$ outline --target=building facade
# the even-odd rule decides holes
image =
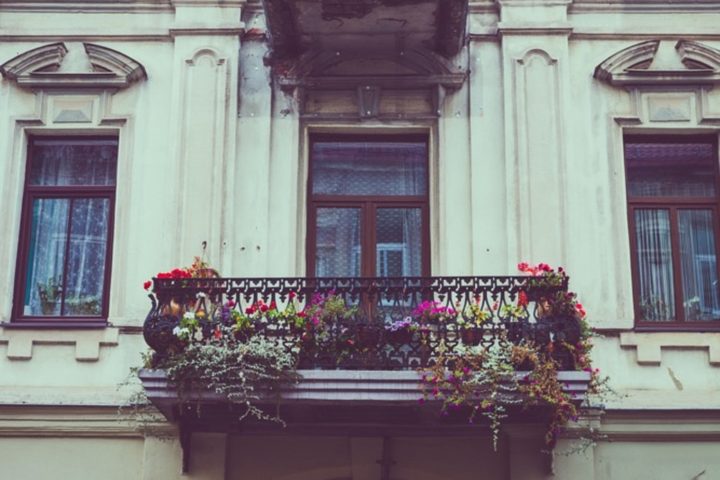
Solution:
[[[711,1],[486,0],[329,1],[161,0],[16,0],[0,2],[0,209],[5,227],[0,240],[0,431],[0,477],[10,479],[355,479],[585,479],[589,480],[720,479],[720,294],[718,290],[718,235],[720,99],[720,5]],[[285,431],[198,431],[185,439],[176,422],[159,419],[141,427],[119,409],[143,386],[126,381],[146,350],[142,326],[150,306],[141,284],[157,272],[185,264],[200,253],[227,277],[402,276],[514,276],[519,261],[545,262],[565,267],[596,331],[593,359],[618,395],[594,403],[549,456],[543,452],[542,426],[519,422],[505,429],[499,451],[493,453],[486,430],[451,432],[374,424],[326,429],[320,417]],[[590,432],[595,442],[581,449],[575,431]]]

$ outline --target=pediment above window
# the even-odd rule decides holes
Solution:
[[[144,67],[137,61],[118,51],[92,43],[66,43],[59,42],[29,50],[9,60],[0,66],[0,72],[5,78],[14,82],[20,87],[31,88],[98,88],[119,89],[127,87],[133,83],[147,78]]]
[[[673,45],[672,41],[653,40],[639,43],[628,47],[612,55],[596,67],[594,77],[611,85],[635,87],[647,86],[714,85],[720,83],[720,51],[698,42],[685,40],[678,41]]]

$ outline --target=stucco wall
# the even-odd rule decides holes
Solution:
[[[595,67],[613,53],[642,40],[691,38],[720,50],[719,13],[701,2],[666,5],[581,2],[500,2],[471,2],[468,44],[453,61],[469,69],[464,87],[447,95],[437,120],[353,121],[300,119],[297,97],[273,88],[265,57],[264,21],[259,3],[182,1],[174,2],[130,2],[113,6],[105,2],[69,9],[60,2],[21,2],[0,6],[0,63],[46,43],[91,41],[125,53],[144,65],[149,78],[121,91],[27,91],[6,79],[0,80],[0,206],[0,266],[0,322],[11,320],[27,134],[117,132],[120,142],[116,219],[110,299],[110,328],[100,331],[18,330],[0,328],[0,404],[113,406],[125,402],[135,387],[118,388],[146,348],[138,330],[150,305],[140,285],[156,272],[189,262],[206,240],[209,258],[227,276],[304,275],[306,216],[307,137],[314,132],[427,132],[431,145],[431,240],[433,274],[514,274],[518,260],[563,264],[599,335],[593,357],[620,395],[603,401],[612,409],[639,416],[648,411],[674,412],[667,421],[628,422],[619,430],[614,422],[601,419],[599,428],[622,438],[621,443],[601,443],[592,455],[578,459],[557,459],[560,478],[632,479],[679,478],[720,478],[715,457],[720,428],[710,420],[720,408],[720,333],[633,333],[632,295],[622,142],[623,133],[719,133],[720,92],[684,86],[665,93],[614,88],[592,77]],[[0,427],[0,462],[17,478],[43,478],[42,471],[59,472],[56,478],[93,478],[96,462],[79,471],[84,456],[106,466],[113,476],[129,465],[133,473],[116,478],[152,477],[153,467],[136,460],[154,449],[140,438],[104,440],[4,437]],[[228,441],[228,479],[249,467],[259,475],[238,478],[315,478],[311,466],[296,467],[306,473],[289,474],[297,463],[269,464],[252,451],[340,449],[331,462],[297,454],[333,478],[344,478],[372,464],[351,462],[352,449],[378,446],[342,439],[252,439],[231,437]],[[440,450],[442,460],[488,476],[531,478],[541,470],[542,459],[533,453],[525,471],[519,458],[537,447],[520,446],[499,461],[471,441],[405,439],[397,443],[400,462],[415,452]],[[80,124],[55,123],[54,101],[59,98],[93,106],[93,121]],[[655,121],[650,110],[678,97],[687,98],[687,119]],[[401,478],[471,478],[462,475],[439,477],[427,452],[414,467],[399,467]],[[686,412],[706,414],[706,430],[698,431]],[[177,444],[154,443],[160,455],[177,456]]]

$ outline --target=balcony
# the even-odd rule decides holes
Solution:
[[[208,334],[215,326],[234,322],[228,315],[223,316],[218,306],[231,304],[236,311],[247,312],[261,304],[274,306],[277,311],[283,311],[291,301],[300,312],[320,296],[331,295],[352,307],[352,315],[336,317],[321,335],[312,335],[312,328],[300,329],[281,318],[264,317],[249,327],[253,335],[261,335],[292,351],[299,352],[298,369],[304,379],[294,391],[282,392],[288,400],[298,402],[414,402],[420,395],[417,386],[419,370],[433,365],[441,347],[446,352],[460,352],[470,346],[490,346],[504,343],[545,345],[577,342],[581,334],[578,323],[565,317],[543,314],[539,299],[567,289],[567,283],[540,291],[530,277],[413,277],[391,278],[209,278],[155,279],[155,294],[152,298],[153,304],[145,323],[144,336],[157,358],[167,354],[179,343],[173,331],[179,324],[183,309],[192,308],[209,313],[199,326]],[[569,391],[579,399],[584,395],[588,378],[585,372],[578,372],[572,356],[561,348],[554,348],[550,354],[557,363]],[[440,311],[446,310],[455,313],[436,323],[430,318],[418,329],[411,331],[397,326],[418,316],[418,310],[424,303]],[[160,395],[156,384],[163,379],[162,374],[146,372],[144,378],[154,385],[147,392]],[[477,324],[471,314],[472,306],[485,313],[482,324]],[[527,304],[517,306],[521,291],[527,296]],[[170,417],[175,416],[170,409],[162,408]],[[162,402],[169,396],[162,394]]]
[[[300,381],[267,393],[267,407],[280,400],[287,433],[312,431],[339,434],[477,434],[479,430],[460,415],[440,417],[421,405],[423,377],[442,355],[461,355],[469,349],[491,349],[498,346],[533,345],[556,365],[558,383],[567,400],[578,405],[587,395],[592,375],[581,368],[571,350],[582,338],[581,324],[575,315],[549,310],[547,298],[567,298],[567,278],[562,273],[560,285],[547,286],[535,277],[413,277],[391,278],[215,278],[211,274],[197,278],[155,278],[151,309],[144,324],[144,338],[153,351],[154,366],[185,348],[177,334],[185,312],[203,312],[196,327],[202,338],[210,339],[217,328],[233,326],[235,339],[241,341],[260,336],[295,357]],[[184,448],[188,448],[187,434],[196,431],[253,432],[275,427],[246,419],[240,422],[241,409],[216,392],[185,392],[183,399],[163,370],[149,368],[139,372],[148,399],[168,420],[179,424]],[[541,404],[527,410],[517,398],[523,394],[509,389],[504,394],[510,418],[515,422],[544,423],[552,415]],[[317,305],[330,300],[345,307],[340,310],[325,309],[322,321],[315,323],[305,316],[318,315]],[[508,385],[528,379],[531,374],[521,363],[506,379]],[[302,326],[293,322],[303,318]]]

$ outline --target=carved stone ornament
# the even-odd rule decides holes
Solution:
[[[20,87],[33,88],[102,88],[119,89],[127,87],[133,83],[147,78],[146,71],[140,63],[128,56],[113,49],[90,43],[83,43],[71,48],[61,42],[43,46],[29,50],[9,60],[0,66],[0,72],[5,78],[14,82]]]
[[[396,52],[357,52],[313,50],[302,55],[297,59],[274,63],[274,74],[281,89],[298,96],[301,115],[316,118],[389,118],[389,119],[439,116],[445,92],[460,89],[468,75],[465,67],[453,64],[439,54],[427,49],[409,49]]]
[[[615,86],[638,87],[645,86],[714,85],[720,83],[720,51],[695,41],[681,40],[672,45],[672,42],[656,40],[652,40],[630,46],[612,55],[596,67],[593,77]]]

